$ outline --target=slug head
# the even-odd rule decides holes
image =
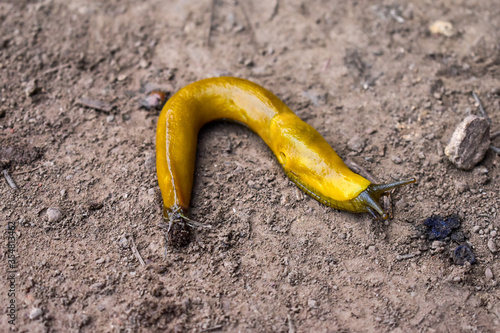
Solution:
[[[354,209],[358,212],[365,212],[369,213],[376,219],[382,218],[384,220],[388,218],[388,215],[382,208],[379,204],[379,199],[387,192],[393,189],[403,185],[411,184],[416,182],[415,177],[410,179],[387,184],[371,184],[362,192],[355,198],[351,200]]]
[[[338,205],[332,205],[329,201],[341,202],[351,200],[356,197],[370,185],[370,181],[351,171],[333,149],[316,130],[292,113],[278,114],[272,119],[270,129],[270,140],[269,144],[288,177],[293,181],[304,191],[318,200],[330,206],[337,208]]]
[[[292,113],[282,113],[274,117],[271,122],[268,144],[273,151],[288,177],[303,191],[322,203],[333,208],[358,213],[369,213],[377,219],[377,213],[383,219],[387,219],[388,215],[381,207],[378,202],[381,196],[387,191],[403,185],[416,182],[412,179],[388,184],[373,184],[368,180],[350,170],[334,150],[316,130]]]

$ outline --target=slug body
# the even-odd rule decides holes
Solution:
[[[164,204],[164,217],[171,220],[184,214],[188,208],[192,190],[198,132],[203,125],[218,119],[228,119],[244,124],[260,136],[273,152],[287,175],[300,189],[324,204],[337,209],[360,213],[367,212],[377,217],[376,212],[383,218],[388,217],[378,203],[379,198],[387,191],[404,184],[414,182],[414,179],[390,184],[373,184],[368,180],[350,170],[333,149],[317,131],[298,117],[275,95],[256,84],[243,79],[226,77],[201,80],[183,88],[170,98],[163,108],[158,121],[156,142],[157,174]]]

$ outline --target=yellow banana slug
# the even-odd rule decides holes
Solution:
[[[377,214],[385,220],[388,216],[377,202],[384,193],[399,186],[416,181],[412,179],[388,184],[373,184],[368,180],[350,170],[333,149],[317,131],[298,117],[274,94],[254,83],[243,79],[228,77],[202,79],[183,88],[170,98],[163,108],[158,121],[156,144],[157,174],[164,204],[164,218],[171,222],[185,217],[190,202],[194,172],[198,131],[204,124],[219,119],[228,119],[244,124],[260,136],[273,152],[288,177],[303,191],[325,205],[338,209],[358,213],[368,212],[377,219]]]

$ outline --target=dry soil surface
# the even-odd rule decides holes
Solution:
[[[19,188],[15,191],[2,179],[0,188],[1,254],[1,331],[36,332],[131,332],[138,331],[237,332],[498,332],[500,323],[499,262],[495,247],[499,240],[499,158],[491,149],[474,171],[461,171],[449,162],[443,152],[455,127],[469,113],[479,112],[471,92],[476,91],[492,121],[492,130],[500,130],[500,7],[495,0],[338,1],[312,0],[184,1],[13,0],[0,2],[0,160]],[[170,95],[190,82],[223,74],[254,80],[276,94],[304,120],[316,128],[344,159],[350,159],[384,183],[414,176],[419,183],[399,189],[393,194],[394,218],[388,222],[374,221],[367,215],[336,211],[301,193],[286,177],[271,152],[258,136],[237,124],[217,123],[206,126],[200,134],[191,211],[191,218],[213,227],[196,229],[188,246],[165,250],[164,226],[155,168],[155,131],[159,111],[139,108],[147,90],[162,88]],[[457,238],[436,242],[426,239],[424,220],[434,214],[458,214],[462,224]],[[450,256],[456,247],[469,241],[477,258],[473,265],[456,266]],[[453,23],[449,36],[429,32],[429,25],[438,19]],[[8,246],[15,246],[14,278],[9,278]],[[81,97],[101,102],[100,110],[82,105]],[[10,300],[15,300],[15,321],[8,316]],[[15,226],[14,241],[8,237],[9,226]]]

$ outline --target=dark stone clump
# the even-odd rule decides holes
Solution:
[[[427,235],[430,240],[442,240],[450,235],[454,229],[460,228],[460,223],[459,219],[457,215],[452,215],[446,218],[443,218],[439,215],[433,215],[425,220],[424,224],[428,229],[428,235]]]

